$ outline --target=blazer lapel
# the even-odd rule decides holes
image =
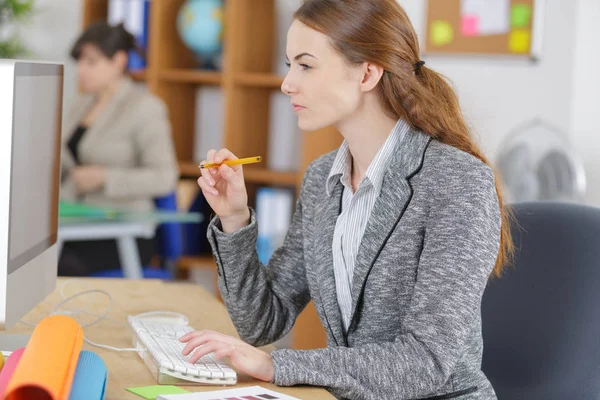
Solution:
[[[366,280],[379,254],[401,218],[412,197],[412,188],[410,184],[410,178],[420,170],[427,146],[431,140],[429,136],[421,132],[411,130],[407,132],[399,142],[394,160],[386,172],[380,194],[376,201],[363,236],[356,259],[352,287],[352,315],[348,332],[352,331],[356,323],[357,308],[363,293]]]
[[[115,94],[113,98],[88,130],[80,142],[80,148],[89,146],[89,142],[101,137],[105,133],[109,132],[108,125],[114,122],[115,113],[119,111],[122,107],[122,101],[125,97],[133,88],[133,83],[130,78],[125,77],[123,82]],[[69,168],[75,166],[75,161],[68,150],[66,150],[66,144],[85,115],[94,103],[95,99],[94,95],[80,95],[75,97],[71,110],[65,120],[62,137],[63,149],[63,166]]]
[[[88,95],[76,95],[72,105],[64,120],[62,137],[61,140],[63,145],[61,157],[62,157],[63,168],[72,168],[76,163],[66,146],[68,142],[85,113],[93,103],[93,97]]]
[[[337,298],[337,294],[333,263],[332,242],[337,219],[340,211],[343,185],[339,182],[334,188],[330,197],[326,196],[317,206],[315,215],[317,223],[321,224],[322,230],[319,234],[314,236],[315,260],[319,282],[319,293],[329,328],[338,346],[346,346],[346,340],[343,330],[341,314]]]
[[[126,77],[111,100],[100,113],[97,118],[92,124],[81,141],[80,147],[90,148],[88,147],[93,145],[94,141],[100,140],[106,134],[110,133],[111,129],[111,124],[115,123],[117,114],[122,111],[124,105],[123,102],[126,96],[133,89],[133,83],[130,78]]]

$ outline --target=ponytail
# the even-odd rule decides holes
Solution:
[[[424,132],[442,143],[452,146],[472,155],[488,165],[490,163],[476,144],[464,119],[457,96],[445,77],[423,65],[420,61],[412,70],[386,71],[382,77],[380,94],[389,114],[404,120],[413,128]],[[510,231],[512,215],[504,206],[500,177],[496,174],[495,184],[501,215],[501,246],[492,275],[500,277],[503,266],[511,263],[514,250],[514,245]]]

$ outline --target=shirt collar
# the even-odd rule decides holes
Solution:
[[[410,129],[408,125],[403,120],[399,119],[372,161],[367,169],[365,178],[372,184],[378,196],[381,190],[385,173],[403,136],[407,134]],[[346,187],[350,187],[351,172],[352,164],[352,156],[347,141],[344,140],[337,153],[331,168],[326,184],[327,196],[331,196],[334,187],[340,179]]]
[[[345,182],[351,174],[352,157],[350,151],[349,146],[346,140],[344,140],[339,148],[331,168],[326,184],[326,188],[328,196],[331,196],[333,189],[339,180],[340,181]]]

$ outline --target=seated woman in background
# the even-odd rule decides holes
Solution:
[[[90,27],[78,38],[71,51],[71,55],[77,62],[80,95],[74,100],[71,108],[64,121],[61,186],[61,200],[76,201],[91,205],[135,211],[150,211],[154,208],[153,198],[168,194],[175,189],[178,176],[178,170],[167,110],[161,99],[134,84],[126,73],[129,51],[135,48],[135,38],[120,25],[112,26],[106,23],[99,23]],[[115,269],[120,264],[115,240],[65,242],[59,262],[59,275],[82,276],[105,269]],[[138,239],[138,246],[142,263],[146,265],[154,252],[153,239]]]

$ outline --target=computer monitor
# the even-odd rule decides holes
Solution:
[[[56,288],[58,254],[57,249],[58,213],[60,180],[60,159],[64,69],[62,64],[54,63],[0,59],[0,330],[9,329]],[[7,350],[2,343],[3,333],[0,337],[0,350]]]

